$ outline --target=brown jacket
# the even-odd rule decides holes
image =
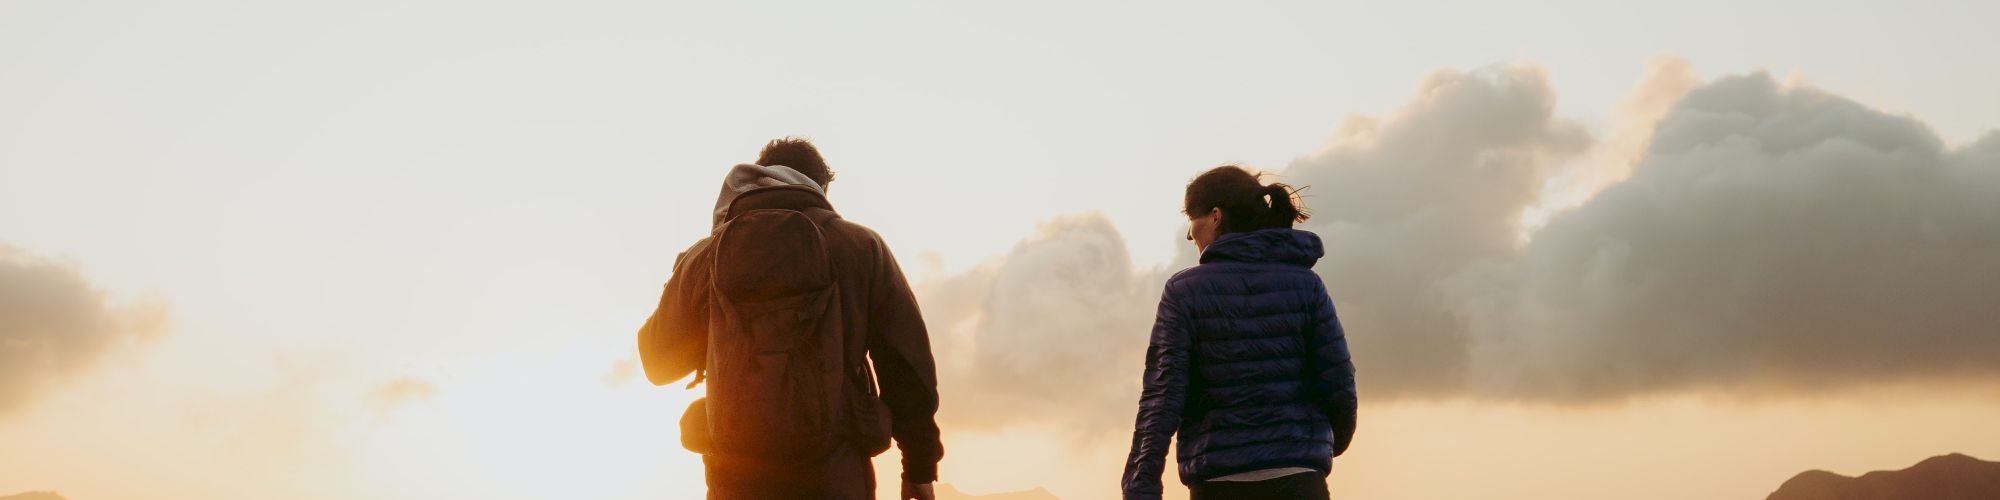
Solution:
[[[887,246],[874,231],[834,215],[822,228],[840,291],[849,350],[864,350],[874,366],[882,400],[890,411],[892,436],[903,454],[903,480],[916,484],[936,481],[936,468],[943,452],[935,417],[938,406],[935,367],[925,326],[912,291]],[[648,379],[657,386],[673,383],[705,365],[711,240],[703,238],[680,255],[657,308],[639,332],[639,351]],[[778,208],[832,213],[832,208],[818,189],[757,189],[725,201],[718,222],[736,214],[760,208]]]

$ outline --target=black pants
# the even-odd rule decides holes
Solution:
[[[1216,481],[1206,481],[1191,486],[1191,500],[1329,500],[1329,494],[1324,476],[1314,472],[1305,472],[1267,480],[1250,482]]]
[[[704,455],[704,464],[709,500],[784,500],[797,499],[870,500],[874,498],[875,476],[870,458],[850,449],[835,451],[825,462],[800,464],[781,464],[723,460]]]

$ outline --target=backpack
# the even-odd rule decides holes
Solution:
[[[790,209],[758,209],[739,214],[714,230],[706,364],[697,377],[709,383],[703,418],[705,454],[773,459],[808,460],[826,456],[849,436],[850,372],[844,346],[841,299],[821,226],[833,217],[830,212],[812,214]]]

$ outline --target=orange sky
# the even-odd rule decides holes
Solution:
[[[811,135],[840,174],[828,195],[842,213],[880,232],[917,286],[944,375],[945,482],[974,495],[1043,487],[1068,500],[1116,497],[1157,280],[1193,261],[1178,206],[1185,180],[1206,167],[1237,161],[1316,188],[1307,202],[1333,253],[1320,267],[1349,323],[1363,385],[1360,437],[1330,478],[1335,497],[1387,499],[1758,498],[1807,468],[1857,474],[1953,452],[2000,459],[2000,369],[1990,308],[2000,272],[1991,259],[2000,176],[2000,73],[1989,64],[1996,4],[1874,8],[1814,4],[1344,5],[1310,2],[1239,5],[717,5],[432,1],[287,3],[18,0],[0,3],[0,167],[0,494],[53,489],[72,499],[343,498],[700,498],[700,459],[678,448],[674,421],[699,391],[647,385],[634,366],[633,332],[651,310],[677,252],[705,233],[716,180],[773,136]],[[882,485],[898,474],[893,451],[877,460]]]

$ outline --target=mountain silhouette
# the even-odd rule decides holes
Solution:
[[[66,500],[65,498],[53,492],[44,492],[27,492],[6,496],[0,496],[0,500]]]
[[[1025,491],[992,494],[988,495],[969,495],[959,491],[947,484],[939,483],[935,491],[937,500],[1059,500],[1057,497],[1040,487]]]
[[[1872,471],[1857,477],[1849,477],[1822,470],[1812,470],[1799,474],[1782,484],[1767,500],[1985,500],[2000,499],[2000,462],[1989,462],[1962,454],[1955,453],[1926,459],[1908,468],[1895,471]]]

